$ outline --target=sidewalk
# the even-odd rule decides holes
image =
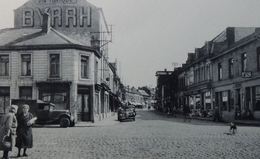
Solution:
[[[118,123],[117,116],[116,112],[115,114],[100,121],[97,121],[93,123],[94,122],[87,122],[81,121],[75,124],[77,125],[74,127],[91,127],[106,126],[110,126]]]

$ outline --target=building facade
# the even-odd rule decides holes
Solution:
[[[83,0],[57,1],[41,0],[31,0],[15,10],[15,23],[14,28],[6,29],[1,30],[0,35],[0,61],[1,68],[0,76],[1,80],[0,85],[0,110],[3,114],[12,99],[39,99],[45,101],[54,103],[57,109],[69,109],[75,116],[78,120],[87,121],[96,121],[101,120],[110,115],[112,110],[109,104],[109,96],[112,84],[115,80],[108,78],[116,76],[116,72],[111,71],[108,60],[108,49],[109,37],[111,33],[106,22],[102,9],[101,9]],[[119,85],[120,79],[119,79],[115,85]]]
[[[189,53],[186,62],[182,67],[178,69],[178,90],[172,97],[177,96],[178,100],[178,106],[185,105],[189,106],[192,110],[192,115],[202,116],[206,117],[214,112],[218,112],[222,120],[228,121],[244,119],[251,119],[260,120],[259,101],[259,85],[260,79],[259,72],[260,59],[259,43],[259,28],[247,27],[230,27],[227,28],[212,40],[208,41],[200,48],[195,49],[194,53]],[[176,82],[173,79],[172,83]],[[157,87],[159,88],[159,83]]]

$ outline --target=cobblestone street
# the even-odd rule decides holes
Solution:
[[[169,159],[176,158],[191,159],[189,158],[206,159],[212,158],[221,159],[219,158],[235,159],[242,158],[246,159],[259,158],[260,154],[260,127],[245,127],[239,126],[237,135],[227,135],[228,129],[227,125],[203,121],[194,120],[190,122],[183,122],[183,119],[169,118],[160,115],[152,111],[137,111],[137,118],[135,122],[121,122],[116,121],[115,116],[106,121],[95,124],[91,123],[81,123],[72,128],[61,128],[54,126],[50,126],[42,128],[33,128],[34,138],[34,147],[28,151],[29,157],[27,158],[36,159],[54,158],[59,159],[99,159],[103,158],[107,159],[115,159],[119,158],[134,159],[144,158],[151,159],[165,158]],[[11,158],[15,158],[17,151],[16,148],[11,154]]]

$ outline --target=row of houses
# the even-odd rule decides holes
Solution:
[[[131,104],[136,106],[138,108],[146,108],[150,106],[151,108],[154,97],[154,90],[152,88],[144,87],[146,89],[137,88],[128,86],[126,87],[125,88],[125,101]]]
[[[108,53],[108,43],[111,42],[111,31],[105,19],[102,9],[95,6],[85,0],[67,1],[46,1],[30,0],[14,11],[14,28],[8,28],[0,30],[0,113],[5,113],[12,100],[17,99],[41,100],[54,103],[57,109],[69,109],[75,116],[78,120],[94,122],[105,118],[115,111],[121,102],[123,86],[119,77],[116,62],[110,63]]]
[[[189,106],[194,114],[203,114],[206,116],[212,112],[218,113],[221,119],[224,120],[229,121],[237,119],[251,119],[260,120],[260,36],[260,32],[259,28],[251,27],[228,27],[216,37],[211,40],[206,42],[201,48],[196,48],[193,53],[189,53],[185,64],[180,67],[174,69],[174,71],[160,71],[156,72],[157,80],[157,88],[156,92],[157,104],[159,110],[164,111],[180,110],[185,106]]]

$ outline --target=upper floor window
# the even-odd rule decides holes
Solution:
[[[210,66],[209,63],[206,67],[206,80],[210,80]]]
[[[231,58],[229,60],[229,78],[233,78],[234,74],[234,60],[235,59]]]
[[[0,55],[0,76],[8,76],[9,74],[9,55]]]
[[[257,48],[257,70],[260,71],[260,48]]]
[[[31,76],[31,54],[22,54],[21,57],[21,75],[24,76]]]
[[[50,54],[50,77],[59,77],[60,75],[60,54]]]
[[[220,62],[218,65],[218,80],[222,80],[223,78],[223,73],[222,64]]]
[[[96,61],[95,64],[95,83],[97,83],[98,79],[98,61]]]
[[[88,71],[89,73],[88,67],[89,61],[89,57],[87,56],[81,56],[81,77],[84,78],[89,78],[88,75],[89,74]]]
[[[246,71],[247,59],[247,54],[245,53],[244,52],[241,56],[242,72],[245,72]]]

